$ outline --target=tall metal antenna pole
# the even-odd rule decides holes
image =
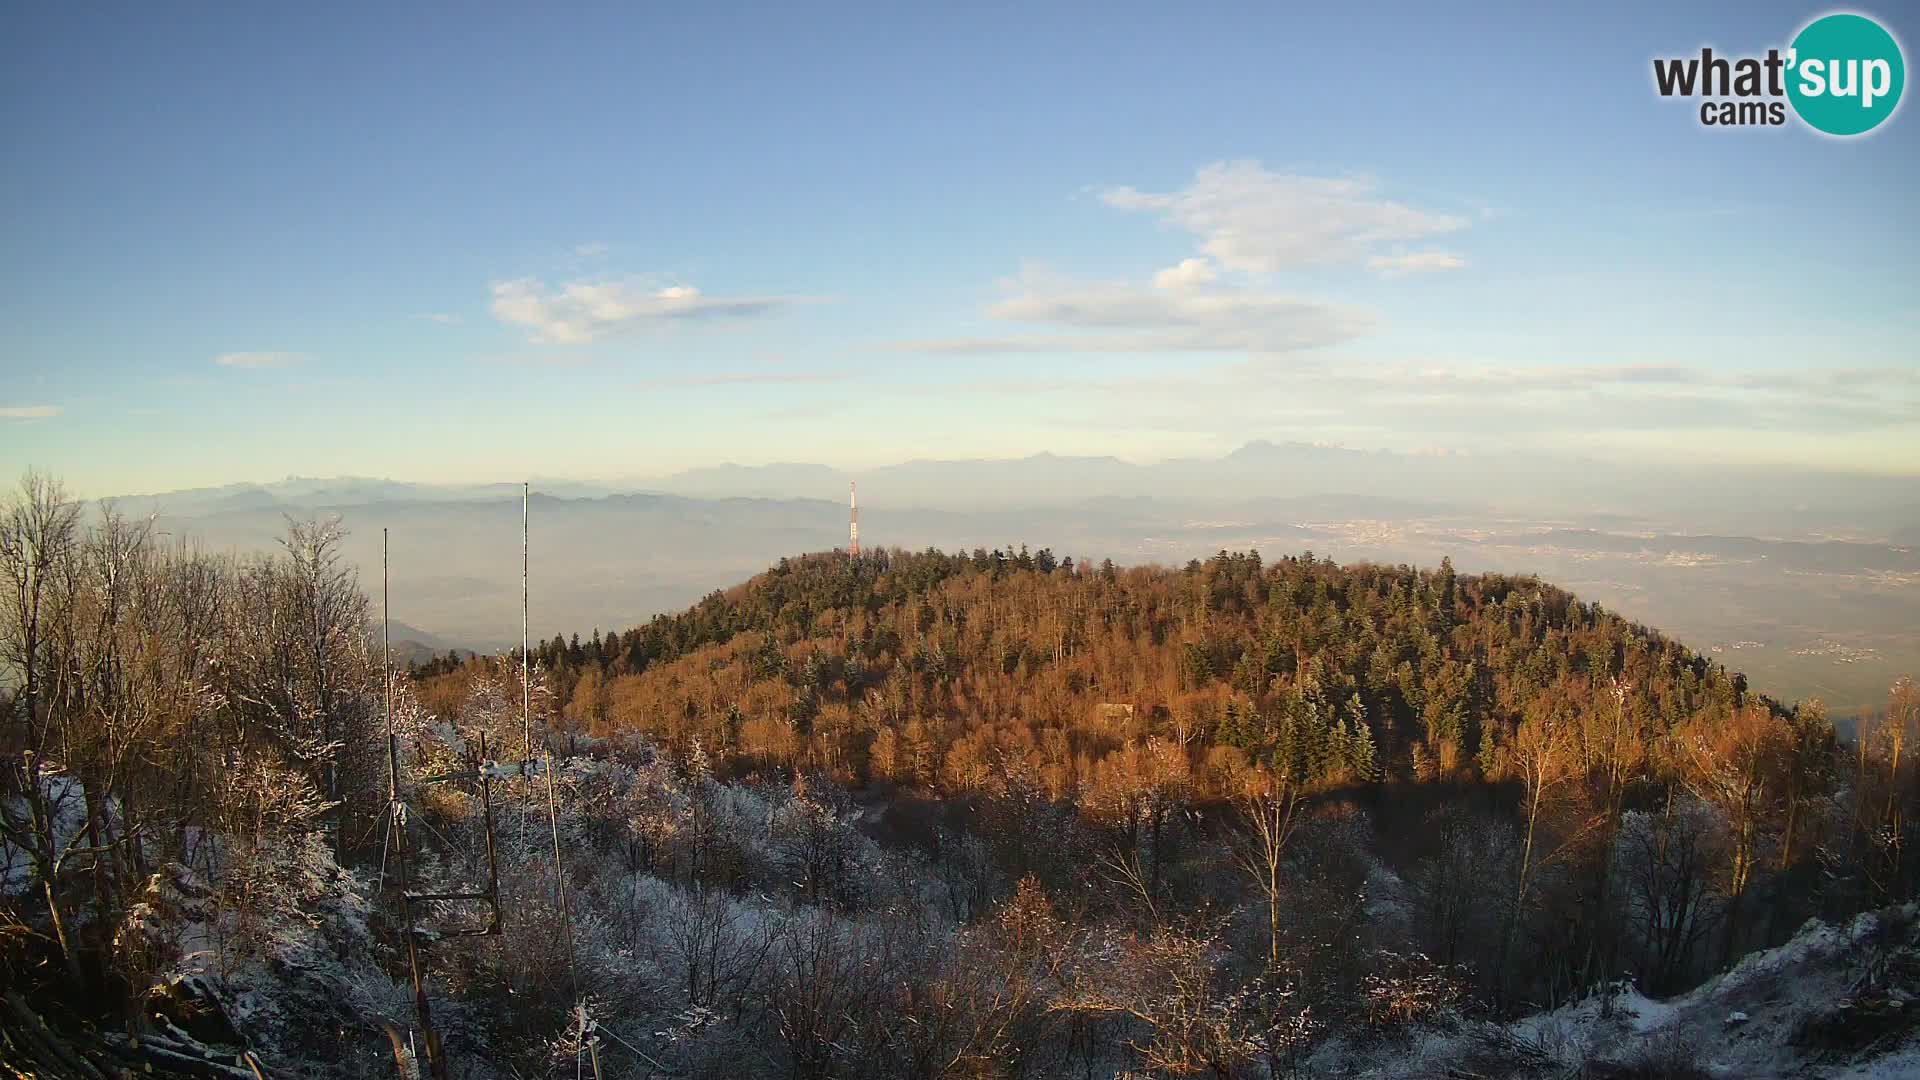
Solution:
[[[404,806],[399,797],[398,780],[397,735],[393,721],[393,677],[391,647],[388,530],[382,530],[383,674],[389,765],[389,813],[392,825],[411,980],[414,992],[416,1017],[423,1038],[428,1075],[435,1080],[446,1080],[448,1073],[441,1045],[431,1022],[430,1006],[422,976],[413,916],[409,866],[405,832],[406,820]]]
[[[551,745],[543,732],[542,764],[545,777],[557,901],[562,920],[562,930],[566,943],[570,986],[582,1015],[582,1038],[586,1029],[586,1004],[580,995],[576,948],[567,887],[563,851],[558,825],[558,803],[555,770]],[[530,660],[530,638],[528,632],[530,606],[528,585],[529,485],[523,483],[523,718],[526,732],[527,760],[531,760]],[[599,1078],[597,1052],[594,1056],[595,1078]],[[580,1061],[577,1053],[575,1071],[579,1071]]]
[[[523,482],[523,639],[522,650],[523,682],[523,724],[524,746],[523,760],[532,760],[531,734],[530,687],[529,580],[530,502],[530,483]]]
[[[397,769],[397,737],[393,722],[393,691],[390,618],[390,565],[388,530],[382,527],[382,603],[383,625],[383,685],[385,701],[385,720],[388,739],[389,761],[389,812],[398,802]]]
[[[857,507],[857,482],[850,481],[850,535],[849,554],[851,559],[858,559],[860,552]]]

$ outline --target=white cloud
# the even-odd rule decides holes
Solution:
[[[523,278],[493,283],[491,312],[500,322],[530,328],[534,343],[580,344],[651,322],[750,317],[776,310],[789,301],[779,297],[712,297],[691,286],[677,285],[657,287],[636,279],[568,282],[555,291],[536,278]]]
[[[1367,260],[1367,267],[1387,277],[1397,277],[1417,273],[1463,269],[1467,264],[1465,259],[1455,254],[1434,250],[1399,254],[1374,256]]]
[[[20,406],[0,407],[0,419],[14,419],[19,420],[51,418],[61,414],[63,408],[53,405],[35,405],[31,406]]]
[[[642,381],[635,386],[644,389],[695,388],[747,385],[790,385],[835,383],[847,380],[851,376],[840,372],[728,372],[705,375],[657,378]]]
[[[1862,369],[1839,381],[1829,372],[1801,368],[1776,372],[1761,380],[1746,374],[1721,372],[1702,367],[1650,363],[1502,365],[1440,363],[1344,364],[1303,372],[1297,364],[1281,368],[1255,361],[1241,366],[1242,377],[1250,383],[1313,387],[1313,392],[1384,418],[1399,416],[1409,425],[1431,431],[1479,431],[1489,424],[1509,430],[1565,428],[1567,416],[1579,415],[1581,428],[1640,431],[1697,427],[1701,416],[1712,416],[1722,423],[1774,431],[1888,427],[1909,422],[1916,400],[1897,369]],[[1853,378],[1873,390],[1856,394]]]
[[[1189,288],[1209,283],[1215,280],[1217,275],[1210,263],[1204,258],[1188,258],[1174,266],[1160,271],[1153,278],[1154,287],[1164,289],[1174,289]]]
[[[228,353],[215,357],[214,362],[219,366],[242,369],[266,369],[290,367],[304,362],[304,357],[298,354],[283,352],[262,351]]]
[[[1316,300],[1225,286],[1204,287],[1208,275],[1185,263],[1156,277],[1157,289],[1120,282],[1084,282],[1030,270],[1004,284],[1010,295],[985,309],[990,319],[1053,326],[1057,333],[912,342],[898,346],[917,351],[974,353],[987,352],[1273,352],[1303,349],[1347,340],[1371,329],[1374,316],[1362,310]]]
[[[1864,369],[1836,379],[1833,372],[1810,368],[1780,369],[1758,384],[1750,375],[1693,365],[1635,363],[1514,365],[1453,361],[1395,361],[1271,356],[1217,364],[1196,363],[1149,375],[1043,376],[944,384],[934,392],[975,394],[1049,406],[1077,423],[1198,432],[1258,430],[1288,416],[1295,437],[1332,433],[1366,444],[1482,449],[1498,443],[1565,444],[1583,439],[1611,439],[1646,450],[1670,436],[1700,431],[1701,417],[1711,417],[1714,431],[1740,429],[1793,438],[1831,438],[1835,432],[1882,440],[1900,440],[1920,403],[1920,387],[1904,369]]]
[[[443,325],[460,325],[463,321],[461,316],[453,313],[422,313],[415,317]]]
[[[1380,196],[1375,182],[1365,177],[1325,178],[1270,172],[1255,162],[1220,162],[1198,169],[1190,186],[1171,193],[1144,192],[1132,187],[1108,188],[1098,195],[1105,204],[1119,210],[1150,213],[1198,238],[1201,253],[1155,272],[1148,282],[1086,282],[1027,272],[1007,283],[1010,294],[983,312],[994,320],[1051,326],[1055,332],[898,343],[896,348],[936,352],[1288,352],[1335,344],[1369,332],[1377,322],[1375,313],[1337,302],[1273,291],[1271,273],[1312,266],[1348,265],[1390,276],[1461,268],[1467,261],[1455,253],[1429,248],[1409,250],[1410,244],[1469,227],[1470,216],[1421,210]]]
[[[1380,197],[1377,182],[1365,177],[1325,178],[1270,172],[1255,162],[1220,162],[1201,168],[1188,188],[1170,193],[1148,193],[1129,186],[1107,189],[1100,196],[1107,205],[1124,210],[1158,213],[1164,221],[1200,237],[1203,252],[1229,270],[1262,273],[1309,266],[1362,263],[1383,247],[1420,241],[1468,227],[1466,216],[1426,211]]]
[[[467,357],[470,363],[488,365],[563,368],[582,367],[598,363],[600,358],[587,354],[567,352],[530,355],[483,355]]]

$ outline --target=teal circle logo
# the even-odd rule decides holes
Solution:
[[[1788,61],[1788,97],[1799,118],[1817,130],[1833,136],[1854,136],[1870,131],[1891,116],[1899,102],[1904,85],[1904,61],[1898,44],[1890,33],[1873,20],[1857,14],[1845,13],[1823,16],[1803,28],[1791,43]]]

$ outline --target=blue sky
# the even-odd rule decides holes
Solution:
[[[1141,460],[1223,452],[1255,437],[1410,450],[1523,451],[1920,473],[1920,228],[1920,122],[1909,105],[1869,138],[1832,141],[1801,127],[1714,131],[1651,88],[1653,56],[1765,52],[1825,8],[1803,5],[1488,6],[1472,19],[1410,5],[1103,5],[957,5],[945,12],[837,5],[310,6],[8,5],[0,23],[0,464],[50,468],[91,494],[343,472],[429,480],[643,477],[716,461],[809,460],[856,467],[910,458],[1091,452]],[[1892,7],[1867,10],[1910,44],[1920,31]]]

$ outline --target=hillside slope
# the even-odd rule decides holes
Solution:
[[[1257,552],[1227,554],[1180,569],[1092,567],[1021,549],[1017,552],[824,554],[796,558],[683,612],[606,639],[553,639],[537,649],[569,716],[588,734],[642,731],[681,751],[697,739],[711,752],[763,766],[822,769],[852,783],[883,779],[954,790],[975,788],[977,767],[996,753],[1019,753],[1061,798],[1091,779],[1086,769],[1128,740],[1163,733],[1200,752],[1228,746],[1250,761],[1279,758],[1302,780],[1437,776],[1490,766],[1525,715],[1552,714],[1573,728],[1613,725],[1664,734],[1705,713],[1724,718],[1750,706],[1784,718],[1793,711],[1752,694],[1741,676],[1648,628],[1633,624],[1537,579],[1367,565],[1344,567],[1306,555],[1265,562]]]
[[[1324,1069],[1377,1080],[1438,1076],[1525,1077],[1721,1077],[1751,1080],[1889,1080],[1920,1075],[1920,910],[1911,904],[1861,915],[1840,925],[1813,920],[1779,947],[1755,952],[1690,992],[1665,1000],[1651,1000],[1626,985],[1557,1010],[1502,1024],[1460,1022],[1432,1026],[1402,1044],[1360,1052],[1345,1044],[1328,1045],[1315,1062]]]

